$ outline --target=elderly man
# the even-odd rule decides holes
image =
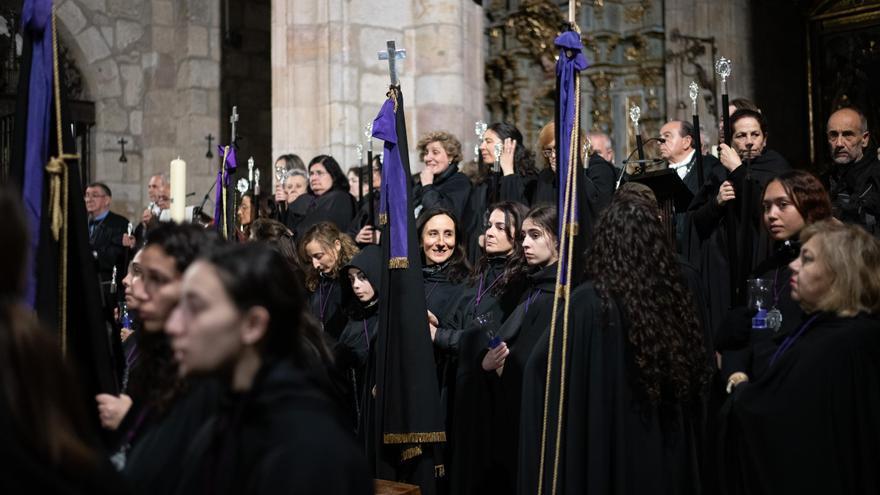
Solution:
[[[127,247],[144,247],[146,231],[156,226],[160,220],[165,222],[169,217],[168,209],[170,208],[170,181],[166,173],[159,173],[151,176],[148,181],[147,192],[150,202],[147,208],[143,212],[140,222],[135,230],[133,238],[128,236],[124,242]]]
[[[880,164],[873,149],[868,150],[869,138],[867,119],[862,112],[854,108],[843,108],[832,113],[827,124],[827,135],[832,162],[827,178],[834,216],[845,222],[861,225],[876,236],[880,236],[880,227],[877,222],[880,215]]]
[[[661,143],[659,147],[662,158],[668,162],[668,166],[675,171],[688,187],[692,194],[696,195],[703,185],[699,183],[696,167],[697,159],[696,151],[693,146],[695,142],[696,132],[691,122],[675,120],[667,123],[661,127],[660,133]],[[703,159],[704,182],[720,163],[716,158],[707,154]]]
[[[129,225],[128,219],[110,211],[112,196],[111,190],[104,183],[95,182],[88,185],[85,192],[85,204],[88,217],[89,240],[96,263],[105,303],[105,309],[111,313],[122,291],[112,292],[110,288],[120,283],[124,276],[127,265],[128,249],[124,243]],[[114,267],[116,276],[114,281]]]
[[[589,135],[590,142],[595,153],[602,157],[605,160],[613,165],[615,159],[615,155],[613,147],[613,142],[609,135],[603,132],[590,132]]]

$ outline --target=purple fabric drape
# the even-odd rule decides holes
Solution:
[[[387,222],[391,241],[390,252],[390,259],[408,259],[408,254],[406,233],[407,219],[406,203],[408,182],[401,160],[396,127],[396,116],[394,110],[395,103],[392,98],[388,98],[381,108],[373,123],[372,136],[384,141],[384,146],[381,189],[380,190],[380,219],[385,218]]]
[[[218,146],[219,154],[222,161],[225,156],[225,160],[218,172],[215,187],[215,196],[214,221],[215,227],[220,234],[223,235],[222,215],[225,213],[223,209],[222,194],[223,190],[230,185],[232,176],[237,168],[236,157],[234,147],[230,146],[229,153],[227,157],[224,146]]]
[[[33,44],[31,69],[29,76],[28,99],[28,115],[26,125],[26,143],[22,195],[30,232],[31,253],[27,275],[25,301],[32,309],[35,305],[37,284],[36,267],[34,261],[40,241],[40,232],[44,175],[44,168],[48,161],[49,155],[50,122],[52,95],[53,65],[53,49],[51,31],[52,0],[24,0],[22,12],[22,28],[28,31]]]
[[[557,75],[559,115],[558,131],[557,174],[559,185],[558,211],[559,215],[559,239],[561,240],[570,222],[577,223],[577,197],[576,190],[570,191],[574,199],[572,206],[573,217],[565,218],[564,213],[565,195],[567,178],[569,170],[571,144],[571,134],[575,124],[575,107],[577,100],[575,80],[579,72],[587,68],[588,64],[582,52],[583,47],[579,34],[573,31],[566,31],[555,39],[555,44],[560,50],[556,69]],[[563,277],[566,272],[567,253],[560,252],[560,261]],[[560,283],[565,284],[568,280],[562,279]]]

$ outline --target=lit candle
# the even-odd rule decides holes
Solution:
[[[171,207],[171,217],[174,222],[183,223],[185,219],[186,207],[186,162],[178,158],[171,161],[170,165]]]

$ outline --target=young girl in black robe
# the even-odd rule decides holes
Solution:
[[[768,183],[764,190],[763,198],[764,224],[774,242],[775,252],[755,269],[753,277],[771,282],[769,297],[763,303],[763,309],[768,311],[766,329],[752,330],[752,319],[755,315],[755,308],[738,307],[731,310],[723,323],[716,347],[721,353],[721,376],[728,392],[739,383],[759,378],[766,370],[772,355],[781,341],[801,325],[802,311],[796,302],[791,299],[789,283],[792,274],[788,265],[799,255],[800,244],[798,237],[802,229],[808,225],[831,217],[831,204],[827,192],[819,179],[805,171],[794,170],[784,173]]]
[[[374,346],[378,327],[379,291],[381,279],[381,249],[374,245],[368,245],[355,256],[342,270],[342,275],[345,279],[342,284],[342,305],[348,316],[348,321],[334,349],[337,367],[345,374],[350,385],[353,415],[359,434],[363,429],[362,419],[368,391],[365,385],[367,364],[371,356],[371,350]]]
[[[700,493],[698,448],[700,444],[702,397],[711,372],[696,307],[684,282],[672,244],[665,233],[657,205],[637,195],[620,193],[600,216],[586,263],[588,280],[572,293],[567,319],[561,305],[553,338],[547,327],[525,365],[523,374],[517,494],[545,493],[582,494]]]
[[[324,332],[335,340],[338,339],[347,321],[347,317],[341,305],[342,287],[343,282],[340,277],[341,268],[352,259],[358,250],[351,238],[339,230],[336,225],[328,222],[321,222],[307,231],[299,243],[299,254],[306,273],[306,287],[309,292],[309,307],[313,315],[319,322]]]

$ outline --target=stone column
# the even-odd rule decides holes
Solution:
[[[272,138],[273,156],[291,152],[300,155],[306,162],[315,155],[325,153],[333,154],[345,169],[357,162],[355,145],[364,142],[363,126],[374,118],[384,100],[389,80],[386,62],[377,60],[377,52],[385,47],[386,40],[393,39],[407,51],[407,59],[397,65],[407,110],[408,136],[412,152],[419,135],[430,130],[446,129],[458,135],[466,149],[474,145],[473,122],[483,117],[482,9],[473,3],[456,0],[419,1],[415,0],[385,0],[370,2],[349,2],[342,0],[272,0]],[[418,157],[411,152],[412,161]]]

